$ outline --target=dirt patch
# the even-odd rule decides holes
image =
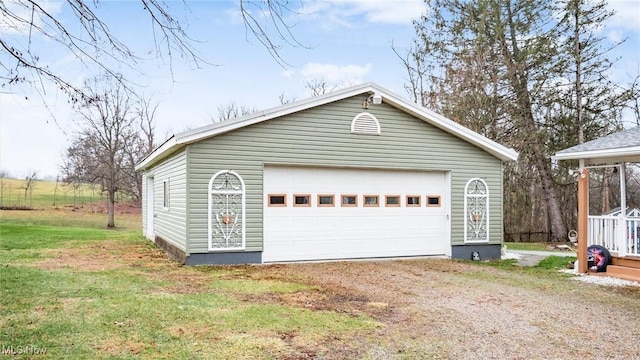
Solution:
[[[143,351],[148,346],[142,342],[135,339],[129,339],[123,340],[115,338],[111,338],[103,341],[98,344],[95,349],[103,352],[111,356],[123,356],[127,354],[136,355]]]
[[[604,289],[596,287],[558,290],[545,286],[538,288],[526,284],[527,280],[522,280],[522,286],[511,285],[498,279],[510,275],[503,270],[450,260],[426,259],[407,261],[346,262],[298,264],[255,267],[248,269],[248,276],[255,278],[266,276],[286,279],[289,274],[296,279],[321,289],[316,293],[288,294],[278,297],[279,301],[295,306],[356,314],[366,314],[385,324],[373,334],[374,341],[362,344],[360,355],[368,354],[374,358],[411,358],[416,357],[470,359],[574,358],[579,357],[621,359],[636,358],[640,352],[640,344],[636,341],[640,333],[640,290],[632,293],[627,288],[624,293],[631,299],[622,299]],[[604,299],[611,295],[616,300],[616,305]],[[492,276],[497,276],[491,280],[481,280]],[[483,276],[473,276],[481,271]]]
[[[64,206],[72,211],[77,212],[107,213],[108,209],[108,201],[98,201],[91,203],[73,206],[74,205]],[[115,214],[119,215],[126,214],[141,214],[141,206],[139,202],[129,201],[119,201],[114,204]]]
[[[129,267],[133,268],[152,267],[163,267],[172,264],[165,253],[150,244],[134,243],[125,243],[121,241],[111,240],[107,240],[96,243],[92,243],[84,246],[76,246],[65,248],[52,250],[47,254],[50,258],[36,263],[36,266],[45,269],[60,269],[64,268],[81,269],[84,271],[101,271],[119,269]]]

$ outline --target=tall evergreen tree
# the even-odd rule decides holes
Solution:
[[[566,196],[575,192],[557,183],[568,183],[566,168],[560,171],[551,164],[549,157],[558,150],[607,133],[617,126],[623,106],[632,97],[629,91],[618,90],[607,77],[611,62],[605,56],[612,46],[598,36],[599,30],[612,15],[604,3],[585,0],[568,0],[558,3],[547,0],[427,0],[429,12],[415,23],[416,37],[412,48],[402,60],[409,74],[407,89],[418,103],[434,109],[490,138],[517,149],[521,155],[517,164],[507,164],[505,171],[505,230],[509,232],[549,232],[553,240],[565,239],[567,231],[566,223],[571,222],[573,210]]]

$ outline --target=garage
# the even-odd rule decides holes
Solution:
[[[264,166],[264,246],[262,254],[262,262],[271,262],[415,256],[449,255],[451,248],[449,234],[448,205],[448,173],[442,172],[306,167]]]
[[[504,162],[517,160],[518,153],[375,84],[358,85],[175,134],[136,166],[143,173],[142,226],[145,235],[179,261],[188,265],[223,264],[255,264],[294,261],[310,261],[444,255],[451,258],[470,259],[474,253],[484,259],[500,259],[502,239],[503,169]]]

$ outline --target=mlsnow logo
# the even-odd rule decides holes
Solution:
[[[13,355],[11,356],[20,355],[46,355],[47,349],[32,345],[22,346],[15,346],[2,344],[0,351],[0,355]]]

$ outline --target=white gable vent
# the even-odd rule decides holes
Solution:
[[[357,134],[380,135],[381,131],[379,122],[375,116],[367,112],[362,112],[354,117],[351,124],[351,133]]]

